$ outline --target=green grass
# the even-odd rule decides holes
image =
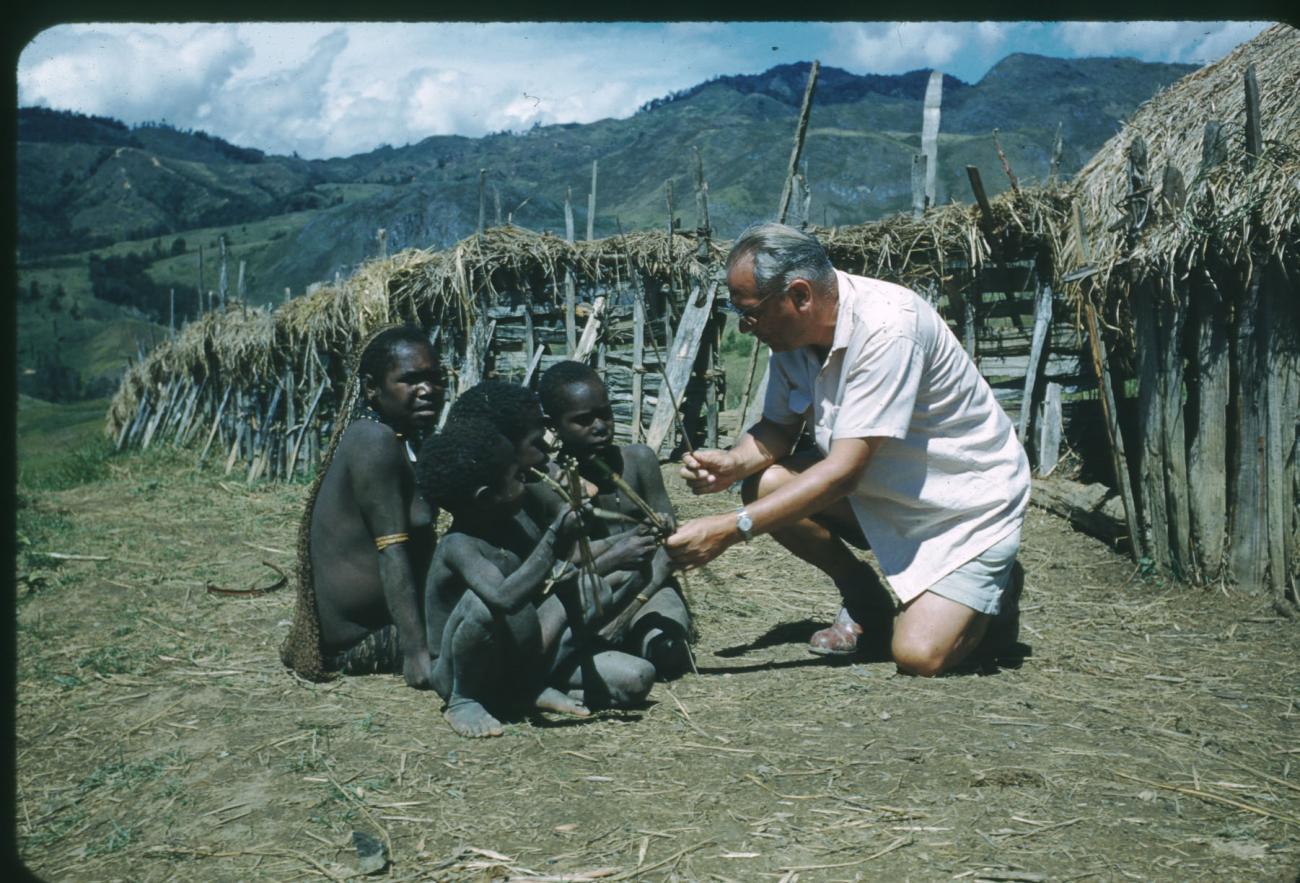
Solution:
[[[20,395],[18,404],[17,427],[18,480],[20,489],[32,491],[63,490],[101,479],[108,475],[108,462],[112,449],[111,443],[102,433],[108,403],[105,398],[62,404],[55,404]]]

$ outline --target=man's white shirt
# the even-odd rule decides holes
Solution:
[[[895,593],[904,604],[1020,527],[1028,501],[1030,481],[1029,462],[1010,422],[983,377],[938,313],[912,290],[891,283],[836,271],[840,296],[833,344],[824,362],[808,347],[771,355],[764,418],[788,426],[806,419],[824,456],[834,439],[883,437],[848,500]]]

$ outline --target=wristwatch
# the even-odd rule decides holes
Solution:
[[[751,517],[744,507],[738,507],[736,511],[736,527],[746,543],[752,539],[753,521]]]

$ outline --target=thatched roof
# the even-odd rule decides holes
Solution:
[[[515,227],[493,228],[441,251],[412,250],[364,264],[352,276],[270,310],[233,307],[204,315],[128,370],[111,405],[106,428],[111,436],[132,418],[146,390],[158,397],[172,377],[185,376],[197,381],[218,374],[221,384],[249,385],[258,376],[265,382],[290,366],[300,384],[310,359],[323,352],[346,357],[373,328],[399,320],[466,328],[482,303],[493,304],[504,291],[527,291],[539,299],[561,291],[566,269],[572,270],[582,287],[626,284],[630,268],[649,277],[672,280],[679,290],[707,280],[718,270],[730,244],[659,232],[641,232],[577,243]],[[976,207],[956,204],[933,209],[917,220],[905,214],[859,226],[816,230],[838,267],[920,287],[944,282],[956,260],[975,268],[990,259],[990,238],[999,242],[1003,255],[1031,251],[1055,259],[1065,226],[1066,200],[1060,191],[1027,190],[993,199],[993,223],[982,227]]]
[[[1140,106],[1121,132],[1110,139],[1074,179],[1073,188],[1084,214],[1089,260],[1072,259],[1072,265],[1090,264],[1099,270],[1092,282],[1105,288],[1118,266],[1125,267],[1125,283],[1149,275],[1167,275],[1192,262],[1211,241],[1221,253],[1240,257],[1251,240],[1272,252],[1284,249],[1300,225],[1300,90],[1300,31],[1285,24],[1272,26],[1219,61],[1190,74]],[[1129,148],[1137,134],[1146,141],[1152,208],[1142,234],[1130,253],[1126,240]],[[1259,88],[1263,150],[1253,167],[1246,161],[1244,74],[1253,63]],[[1167,165],[1179,170],[1189,195],[1184,208],[1168,210],[1160,207],[1161,184]],[[1207,123],[1222,123],[1226,143],[1225,160],[1208,170],[1202,170],[1203,141]],[[1067,254],[1077,255],[1073,236]]]

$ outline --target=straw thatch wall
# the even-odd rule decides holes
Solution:
[[[1293,615],[1300,562],[1300,476],[1296,468],[1296,420],[1300,410],[1300,260],[1295,247],[1300,207],[1300,31],[1279,24],[1148,101],[1076,178],[1077,216],[1066,247],[1073,295],[1101,333],[1097,359],[1112,372],[1112,391],[1137,381],[1137,425],[1126,432],[1112,425],[1117,477],[1126,482],[1129,459],[1140,549],[1147,559],[1183,578],[1232,582],[1251,590],[1273,592],[1278,610]]]

